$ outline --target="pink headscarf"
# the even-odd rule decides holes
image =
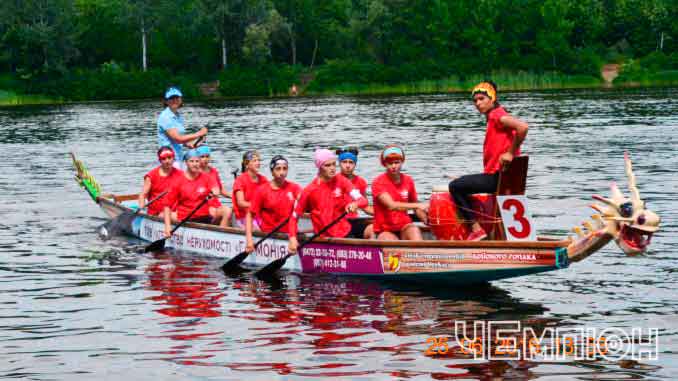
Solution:
[[[335,160],[335,162],[337,157],[336,157],[335,153],[327,149],[317,149],[314,153],[314,160],[315,166],[319,169],[325,163],[330,160]]]

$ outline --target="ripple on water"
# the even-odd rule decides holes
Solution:
[[[590,194],[606,194],[610,181],[617,181],[626,193],[623,150],[631,152],[641,194],[648,206],[663,216],[662,229],[654,238],[649,254],[626,258],[612,244],[583,262],[561,271],[496,282],[491,286],[432,289],[343,278],[287,275],[277,284],[264,283],[249,276],[224,277],[217,261],[183,254],[137,254],[137,242],[120,239],[101,242],[94,231],[105,219],[73,181],[68,150],[76,150],[107,192],[129,193],[140,189],[142,177],[154,164],[156,102],[127,102],[0,109],[0,146],[4,152],[23,152],[0,161],[0,378],[30,379],[156,378],[161,379],[310,379],[323,378],[364,379],[450,379],[657,379],[678,374],[677,276],[678,224],[675,217],[678,162],[674,160],[678,129],[678,89],[608,91],[588,90],[506,93],[502,96],[509,110],[530,123],[530,133],[524,147],[531,157],[528,184],[530,205],[537,227],[550,234],[563,234],[589,216]],[[313,147],[355,145],[361,148],[358,172],[369,180],[379,174],[378,153],[385,143],[399,142],[407,149],[406,171],[414,178],[421,196],[427,198],[433,185],[447,183],[446,176],[481,171],[483,121],[463,94],[398,97],[335,97],[274,100],[262,99],[195,104],[189,101],[184,111],[189,128],[208,126],[214,161],[229,189],[243,150],[258,148],[266,158],[282,153],[290,159],[290,177],[303,185],[313,177],[311,154]],[[427,338],[452,336],[456,322],[514,320],[539,332],[552,327],[574,333],[579,327],[660,329],[659,361],[626,362],[600,357],[593,361],[540,362],[475,360],[454,345],[446,355],[426,355]]]

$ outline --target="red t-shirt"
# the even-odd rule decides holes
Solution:
[[[209,169],[209,173],[206,174],[210,175],[213,178],[220,190],[222,188],[222,184],[218,170],[214,167],[210,167]]]
[[[413,222],[406,211],[400,211],[390,210],[377,200],[382,193],[388,193],[395,202],[418,202],[418,198],[414,183],[411,177],[405,174],[400,174],[400,184],[395,184],[387,174],[383,173],[373,180],[372,184],[372,188],[374,212],[374,231],[378,233],[386,231],[396,233],[400,232],[403,227]]]
[[[243,191],[245,200],[250,201],[259,187],[264,184],[268,184],[268,180],[262,174],[257,174],[258,182],[254,182],[246,171],[236,178],[233,187],[232,196],[234,213],[237,219],[241,219],[245,217],[247,210],[244,208],[240,208],[237,204],[236,191]]]
[[[190,180],[184,175],[177,181],[169,194],[168,202],[171,202],[171,209],[177,212],[177,219],[182,220],[188,216],[205,198],[211,190],[217,186],[212,177],[204,173],[200,173],[195,179]],[[196,218],[209,216],[209,206],[206,202],[202,207],[193,214],[192,218]]]
[[[360,176],[356,175],[351,179],[349,179],[340,173],[340,175],[350,181],[355,188],[359,190],[362,196],[366,198],[367,188],[368,185],[366,180]],[[354,218],[358,217],[358,213],[357,212],[353,213],[346,214],[348,218]],[[349,194],[346,195],[347,203],[350,203],[352,200]]]
[[[151,200],[160,194],[165,191],[170,191],[175,182],[180,180],[180,179],[184,174],[182,170],[173,167],[167,176],[162,176],[160,173],[160,166],[148,172],[144,177],[144,179],[149,178],[151,185],[151,187],[146,199]],[[150,215],[158,215],[162,213],[165,206],[170,205],[168,202],[168,198],[169,194],[167,194],[148,206],[147,213]]]
[[[344,211],[347,204],[351,202],[350,200],[355,200],[359,207],[363,208],[368,205],[368,202],[352,184],[344,177],[340,175],[336,175],[326,183],[316,177],[302,192],[295,211],[290,219],[289,231],[289,235],[296,235],[298,230],[297,223],[298,218],[305,212],[310,211],[314,232],[318,232],[341,215]],[[325,232],[322,236],[339,237],[345,237],[351,231],[351,224],[344,218]],[[347,193],[351,198],[346,198]]]
[[[303,190],[297,183],[286,181],[280,189],[272,189],[272,182],[259,187],[251,201],[250,211],[260,218],[260,227],[262,231],[268,233],[289,217],[293,209],[295,202]],[[278,231],[287,234],[289,226],[289,220],[287,224]]]
[[[503,107],[497,107],[489,112],[487,116],[487,127],[483,149],[484,174],[493,174],[500,170],[499,158],[503,153],[508,152],[513,142],[516,130],[504,127],[500,121],[501,117],[508,114]],[[521,155],[519,149],[515,154],[515,156]]]
[[[217,184],[218,187],[221,191],[222,185],[222,183],[220,179],[220,176],[217,169],[215,167],[211,167],[210,166],[209,171],[204,173],[211,177],[213,181]],[[221,202],[220,202],[218,197],[214,197],[208,201],[208,205],[212,207],[217,207],[221,206]]]

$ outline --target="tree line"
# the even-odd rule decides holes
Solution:
[[[235,65],[242,67],[260,67],[266,65],[295,65],[311,68],[328,62],[347,61],[369,63],[391,67],[422,62],[433,62],[453,68],[457,72],[480,72],[498,69],[544,71],[553,70],[569,73],[591,73],[599,70],[600,63],[625,57],[642,57],[655,52],[671,55],[678,50],[678,8],[674,0],[3,0],[0,4],[0,72],[25,77],[62,74],[75,69],[96,69],[112,65],[128,71],[144,71],[156,68],[208,78]]]

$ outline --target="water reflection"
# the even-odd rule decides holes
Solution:
[[[155,311],[167,316],[178,317],[216,317],[222,315],[219,311],[219,300],[225,295],[220,291],[218,282],[211,279],[210,275],[203,272],[207,262],[200,259],[191,259],[174,256],[167,253],[156,254],[156,261],[149,265],[145,271],[148,277],[148,288],[162,293],[149,299],[166,306]]]
[[[223,366],[240,372],[273,371],[281,375],[325,377],[383,374],[384,370],[365,361],[365,357],[380,357],[385,361],[403,369],[386,372],[391,376],[402,377],[426,374],[438,379],[460,374],[453,372],[427,371],[408,369],[425,362],[429,368],[450,367],[467,375],[498,375],[510,370],[515,373],[516,366],[499,365],[495,362],[464,364],[472,357],[457,350],[445,356],[425,356],[426,337],[453,335],[455,321],[494,320],[517,320],[533,326],[553,324],[555,320],[538,318],[546,310],[540,304],[523,302],[499,287],[479,286],[469,290],[433,289],[328,276],[287,275],[277,285],[262,281],[248,274],[222,279],[217,262],[188,255],[163,253],[155,255],[145,268],[147,279],[144,286],[154,293],[148,298],[156,304],[156,314],[180,319],[161,322],[175,327],[157,338],[186,341],[182,346],[172,346],[168,360],[190,365]],[[272,358],[286,358],[284,362],[228,362],[229,351],[242,350],[268,352]],[[208,349],[195,352],[191,341],[213,340]],[[211,331],[207,326],[232,326],[226,341],[222,331]],[[524,362],[517,368],[525,371],[534,365]],[[242,327],[233,327],[232,322],[247,321]],[[308,365],[308,361],[321,364]]]

